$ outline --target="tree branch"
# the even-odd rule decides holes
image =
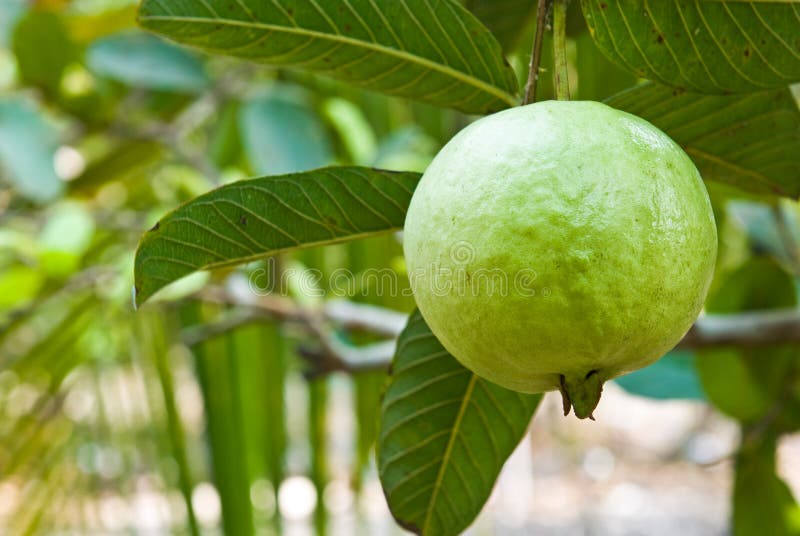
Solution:
[[[351,373],[388,368],[395,351],[397,338],[407,322],[407,314],[376,306],[351,302],[343,299],[328,300],[318,309],[303,308],[289,298],[278,296],[263,296],[245,300],[224,289],[210,288],[198,293],[197,297],[206,301],[241,306],[240,310],[224,316],[218,321],[187,328],[181,333],[185,344],[195,345],[228,332],[242,325],[267,321],[284,321],[300,325],[311,335],[311,339],[317,346],[302,346],[299,354],[309,362],[308,378],[338,371]],[[785,309],[781,310],[707,315],[698,319],[675,349],[694,350],[725,347],[746,348],[770,346],[787,343],[800,343],[800,310]],[[330,328],[334,325],[344,329],[366,331],[388,339],[364,346],[349,346],[333,336]]]

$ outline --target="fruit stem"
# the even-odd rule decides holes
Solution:
[[[545,20],[548,6],[551,0],[538,0],[537,8],[536,25],[530,60],[528,77],[525,89],[525,93],[523,101],[523,105],[532,103],[536,101],[536,91],[539,74],[539,68],[541,60],[542,41],[546,24]]]
[[[554,53],[554,58],[555,66],[554,73],[555,95],[558,100],[570,100],[568,77],[568,68],[566,50],[566,17],[568,0],[555,0],[553,11]]]

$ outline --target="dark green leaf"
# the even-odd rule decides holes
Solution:
[[[378,464],[381,481],[392,514],[402,526],[419,534],[432,535],[456,535],[468,526],[480,512],[504,463],[522,437],[542,395],[528,395],[504,389],[474,375],[447,352],[431,332],[420,313],[415,311],[398,341],[397,352],[392,366],[391,379],[383,401],[378,450]]]
[[[615,382],[632,394],[658,399],[705,399],[703,391],[695,369],[695,355],[689,352],[673,351],[668,354],[652,365],[616,379]]]
[[[216,0],[204,2],[143,0],[138,21],[145,28],[176,40],[214,53],[230,55],[282,66],[293,66],[332,76],[363,87],[393,95],[408,97],[470,113],[488,113],[516,104],[517,81],[513,71],[505,62],[499,45],[489,31],[455,0],[352,0],[330,4],[313,0],[280,0],[249,4]]]
[[[800,80],[800,6],[795,2],[737,1],[697,1],[691,2],[639,0],[582,0],[581,4],[589,27],[598,45],[608,57],[642,77],[656,80],[669,85],[703,93],[717,93],[745,92],[782,87]]]
[[[776,441],[774,437],[759,437],[754,444],[744,444],[736,458],[733,500],[733,520],[732,533],[736,536],[760,536],[764,535],[787,536],[800,534],[800,508],[786,483],[775,472],[775,455]]]
[[[0,175],[5,176],[14,186],[19,194],[33,201],[42,202],[52,200],[60,194],[63,188],[63,183],[56,174],[54,166],[55,151],[58,144],[58,134],[54,127],[40,115],[39,111],[30,104],[21,100],[0,100]]]
[[[647,83],[615,95],[606,101],[609,105],[642,117],[661,129],[682,146],[696,164],[704,179],[727,183],[748,191],[795,197],[800,196],[800,112],[790,90],[783,89],[740,95],[716,96],[678,91],[657,84]]]
[[[417,173],[400,173],[356,167],[331,167],[304,173],[268,177],[238,182],[218,188],[187,203],[166,216],[144,235],[136,254],[135,267],[136,303],[140,304],[162,287],[195,271],[244,263],[285,250],[340,242],[401,229],[413,190],[421,175]]]
[[[275,90],[250,100],[241,107],[239,121],[246,155],[254,172],[260,175],[289,173],[309,170],[331,164],[332,157],[329,140],[324,126],[317,116],[300,95],[286,90]]]
[[[39,86],[52,95],[58,94],[62,75],[68,64],[76,58],[74,46],[60,17],[52,12],[33,10],[24,15],[18,22],[13,32],[12,43],[21,79],[26,83]]]
[[[531,20],[536,10],[536,2],[529,0],[463,0],[464,5],[480,20],[488,27],[501,44],[504,50],[511,50],[517,45],[526,26]]]
[[[92,43],[87,52],[87,62],[91,70],[98,75],[135,87],[186,93],[200,92],[207,86],[209,81],[201,63],[194,56],[183,50],[147,34],[137,33],[125,33],[104,38]]]

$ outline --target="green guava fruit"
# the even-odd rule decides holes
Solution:
[[[606,380],[649,365],[671,349],[689,329],[704,304],[717,253],[716,227],[707,192],[695,165],[677,144],[647,121],[596,102],[547,101],[503,111],[476,121],[456,135],[433,160],[414,193],[404,225],[404,251],[411,284],[418,307],[433,332],[452,355],[474,373],[504,387],[527,393],[561,390],[566,416],[571,405],[579,418],[591,417]]]

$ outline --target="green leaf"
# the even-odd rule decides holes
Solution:
[[[27,13],[18,21],[13,33],[12,44],[21,79],[26,83],[39,86],[51,95],[58,94],[62,75],[68,64],[76,58],[75,48],[60,17],[52,12],[34,10]]]
[[[733,2],[711,1],[690,2],[639,0],[582,0],[581,4],[588,26],[599,47],[609,58],[640,76],[696,92],[721,94],[752,91],[782,87],[800,80],[800,7],[794,2],[737,1]]]
[[[704,179],[726,183],[751,192],[796,197],[800,196],[800,111],[789,89],[773,90],[743,95],[714,96],[678,91],[653,83],[647,83],[615,95],[605,102],[611,106],[632,113],[650,121],[679,143],[694,161]]]
[[[132,32],[107,37],[94,42],[87,51],[87,63],[91,70],[98,75],[135,87],[184,93],[197,93],[207,87],[209,80],[200,61],[188,52],[147,34]]]
[[[800,535],[800,508],[786,483],[775,472],[775,457],[776,441],[774,437],[761,437],[753,444],[744,444],[736,457],[733,499],[733,513],[732,532],[734,536],[760,536],[766,534],[780,536]]]
[[[695,357],[693,353],[682,351],[672,351],[652,365],[613,380],[629,393],[656,399],[690,399],[701,400],[705,399],[701,385],[695,369]]]
[[[378,449],[379,474],[390,509],[398,523],[415,533],[429,535],[456,535],[468,526],[480,512],[504,463],[523,436],[541,397],[507,390],[478,377],[465,368],[447,352],[431,332],[419,312],[415,310],[399,339],[389,384],[382,405],[382,415]]]
[[[6,177],[15,187],[19,194],[30,200],[41,203],[56,198],[63,189],[63,183],[56,174],[54,166],[55,151],[58,144],[58,134],[54,126],[44,119],[37,109],[25,101],[19,99],[7,100],[0,99],[0,174]]]
[[[278,66],[292,66],[327,75],[373,90],[393,95],[408,97],[470,113],[490,113],[516,104],[517,81],[513,71],[503,58],[499,44],[487,29],[472,15],[454,0],[350,0],[331,4],[314,0],[274,0],[270,2],[251,3],[210,0],[206,2],[164,2],[160,0],[142,0],[138,21],[145,28],[180,42],[214,53],[241,57]]]
[[[332,153],[328,136],[325,127],[300,93],[287,88],[279,88],[252,99],[245,103],[240,110],[239,121],[246,155],[254,172],[259,175],[276,174],[305,171],[331,164]]]
[[[463,0],[464,5],[480,20],[485,24],[500,43],[504,50],[511,50],[518,44],[526,26],[531,20],[536,10],[536,2],[529,0]]]
[[[717,349],[698,352],[696,364],[703,387],[710,401],[721,411],[743,422],[752,423],[762,418],[781,400],[788,402],[786,395],[792,381],[799,373],[797,365],[797,349],[789,344],[775,347],[756,349]],[[794,307],[797,301],[792,278],[773,261],[767,258],[753,258],[730,275],[707,301],[707,311],[714,313],[734,313],[744,311],[768,310]],[[787,413],[785,426],[794,427],[792,416]],[[785,410],[788,404],[781,402]]]
[[[397,230],[402,227],[412,193],[420,177],[418,173],[401,173],[355,167],[331,167],[303,173],[266,177],[229,184],[195,198],[164,217],[144,236],[138,248],[135,261],[135,303],[140,304],[161,288],[195,271],[239,264],[268,256],[280,251],[340,242]]]

